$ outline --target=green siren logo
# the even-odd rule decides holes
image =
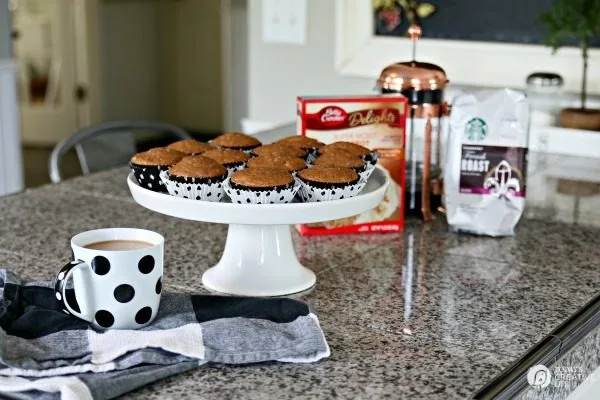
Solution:
[[[483,119],[479,118],[472,118],[466,125],[465,131],[465,135],[468,141],[480,141],[484,140],[488,132],[488,128],[487,124]]]

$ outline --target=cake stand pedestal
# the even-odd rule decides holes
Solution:
[[[230,224],[223,254],[218,263],[203,274],[202,282],[210,290],[234,295],[249,296],[279,296],[292,294],[310,289],[316,282],[315,274],[300,263],[297,258],[292,241],[290,225],[319,222],[352,216],[376,207],[383,199],[389,180],[387,172],[380,167],[376,167],[363,190],[355,197],[327,202],[311,203],[294,202],[287,204],[234,204],[230,202],[207,202],[181,198],[151,191],[139,186],[132,173],[128,177],[127,182],[134,200],[145,208],[164,214],[184,219],[208,222]]]

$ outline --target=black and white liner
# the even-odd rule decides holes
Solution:
[[[319,149],[318,147],[314,147],[309,149],[306,157],[306,163],[310,165],[317,158],[319,154],[318,153]]]
[[[374,167],[376,164],[379,158],[379,154],[377,152],[373,151],[373,152],[363,157],[366,163],[369,164]]]
[[[167,192],[166,188],[160,177],[160,173],[167,170],[170,167],[166,166],[152,166],[138,165],[131,163],[130,166],[138,183],[141,187],[146,188],[153,191],[160,192]]]
[[[316,153],[310,152],[309,152],[305,159],[307,164],[308,165],[310,166],[316,160],[318,156]]]
[[[320,185],[316,185],[300,180],[301,187],[298,193],[301,199],[305,202],[322,202],[354,197],[365,187],[367,181],[360,178],[357,182],[343,187],[333,187],[327,188]]]
[[[366,162],[363,170],[358,172],[360,179],[366,182],[368,180],[375,168],[375,163]]]
[[[289,185],[280,188],[263,190],[231,187],[233,186],[228,177],[223,184],[226,195],[230,198],[232,203],[241,204],[275,204],[288,203],[292,201],[297,193],[300,189],[301,185],[300,181],[296,180]]]
[[[231,177],[234,173],[242,170],[246,168],[247,162],[243,162],[239,163],[231,163],[223,164],[223,166],[227,168],[228,172],[228,177]]]
[[[223,200],[224,196],[224,176],[216,178],[185,178],[173,177],[166,171],[162,171],[160,176],[169,194],[173,196],[189,199],[196,200],[216,202]]]

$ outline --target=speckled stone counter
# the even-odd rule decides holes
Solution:
[[[516,237],[497,239],[450,234],[441,215],[429,226],[409,220],[405,233],[369,236],[294,237],[300,261],[316,272],[318,281],[313,291],[298,296],[315,308],[331,348],[331,357],[315,364],[294,365],[278,363],[241,366],[212,365],[144,387],[125,397],[139,399],[221,399],[386,398],[413,398],[446,399],[469,397],[600,291],[600,181],[600,161],[531,154],[530,163],[527,217],[520,223]],[[179,220],[151,212],[134,203],[125,184],[127,169],[117,169],[0,199],[0,264],[32,279],[49,279],[70,256],[69,239],[76,233],[94,228],[124,226],[152,229],[166,236],[164,286],[170,291],[203,292],[201,274],[217,262],[223,248],[227,226]]]

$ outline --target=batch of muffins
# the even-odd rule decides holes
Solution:
[[[254,137],[236,132],[229,132],[222,135],[207,143],[194,140],[181,140],[164,147],[156,148],[133,155],[130,165],[140,186],[159,192],[165,192],[173,196],[202,201],[225,201],[228,197],[233,203],[246,204],[270,204],[291,202],[295,198],[304,202],[330,201],[355,196],[363,189],[377,162],[377,154],[369,149],[353,143],[340,141],[325,145],[317,140],[297,135],[287,137],[270,144],[263,144]]]

